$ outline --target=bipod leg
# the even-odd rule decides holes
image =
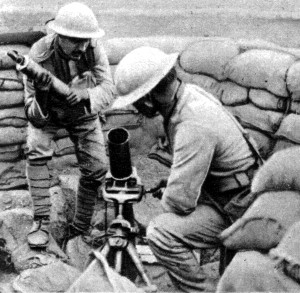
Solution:
[[[150,280],[146,273],[146,272],[139,257],[135,247],[132,242],[129,241],[127,246],[126,249],[128,253],[135,265],[140,275],[147,286],[148,287],[144,288],[146,291],[151,292],[156,292],[157,290],[157,289],[156,285],[153,285]]]

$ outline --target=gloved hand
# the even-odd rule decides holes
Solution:
[[[158,184],[155,187],[148,190],[147,193],[152,193],[152,196],[155,198],[161,199],[165,189],[167,185],[167,179],[163,179],[161,180],[160,180]]]
[[[46,70],[44,70],[35,77],[34,81],[34,85],[37,90],[43,92],[48,92],[50,89],[52,85],[52,77],[50,73]]]
[[[70,93],[66,98],[66,99],[70,106],[73,106],[77,104],[82,101],[85,101],[89,99],[89,94],[87,90],[88,89],[72,89],[71,87]]]

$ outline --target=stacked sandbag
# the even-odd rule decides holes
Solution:
[[[300,128],[300,60],[300,49],[285,48],[269,42],[254,40],[240,40],[213,38],[208,38],[195,41],[187,46],[180,54],[177,69],[178,75],[183,81],[198,85],[219,99],[222,103],[250,133],[256,141],[263,158],[267,158],[275,151],[288,147],[300,144],[299,132]]]
[[[8,33],[0,35],[0,162],[1,166],[0,175],[0,190],[6,190],[26,187],[26,182],[24,156],[24,143],[26,142],[27,122],[24,111],[24,94],[23,77],[21,73],[16,70],[16,63],[8,56],[7,52],[12,51],[16,51],[22,55],[28,54],[31,45],[45,34],[41,32],[25,32],[23,33]]]
[[[9,189],[23,186],[26,184],[25,179],[25,175],[22,170],[18,170],[15,168],[15,164],[22,159],[23,151],[23,145],[26,140],[26,132],[27,122],[24,111],[24,96],[22,76],[15,68],[15,62],[7,55],[7,51],[15,50],[22,54],[28,54],[29,50],[28,46],[18,44],[8,45],[0,45],[0,130],[0,161],[4,169],[0,178],[0,190]]]
[[[115,38],[106,40],[103,44],[109,61],[110,65],[117,65],[126,54],[139,47],[144,46],[149,46],[157,48],[167,53],[181,52],[187,45],[200,38],[192,37],[170,36],[148,36],[150,37],[130,38]]]
[[[225,246],[231,249],[238,250],[244,249],[251,250],[268,250],[276,246],[280,241],[288,229],[295,223],[300,221],[300,182],[299,178],[300,166],[299,162],[300,150],[300,146],[280,151],[272,155],[254,176],[251,187],[252,194],[256,196],[256,199],[242,217],[221,233],[220,238]]]

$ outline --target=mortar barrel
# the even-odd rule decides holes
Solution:
[[[129,177],[132,173],[132,169],[130,152],[129,145],[129,134],[127,130],[123,128],[113,128],[108,132],[107,136],[108,140],[108,144],[109,158],[111,175],[116,179],[123,180]]]

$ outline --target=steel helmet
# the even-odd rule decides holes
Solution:
[[[135,102],[151,91],[167,74],[175,64],[178,57],[178,53],[167,54],[156,48],[148,47],[140,47],[127,54],[119,63],[116,69],[114,77],[117,92],[119,97],[115,101],[112,106],[113,109],[125,107]]]
[[[61,35],[70,37],[87,39],[94,38],[99,38],[104,36],[105,34],[104,30],[100,29],[96,18],[92,10],[84,4],[78,2],[74,2],[65,5],[59,10],[54,20],[48,24],[48,27],[57,33]]]

